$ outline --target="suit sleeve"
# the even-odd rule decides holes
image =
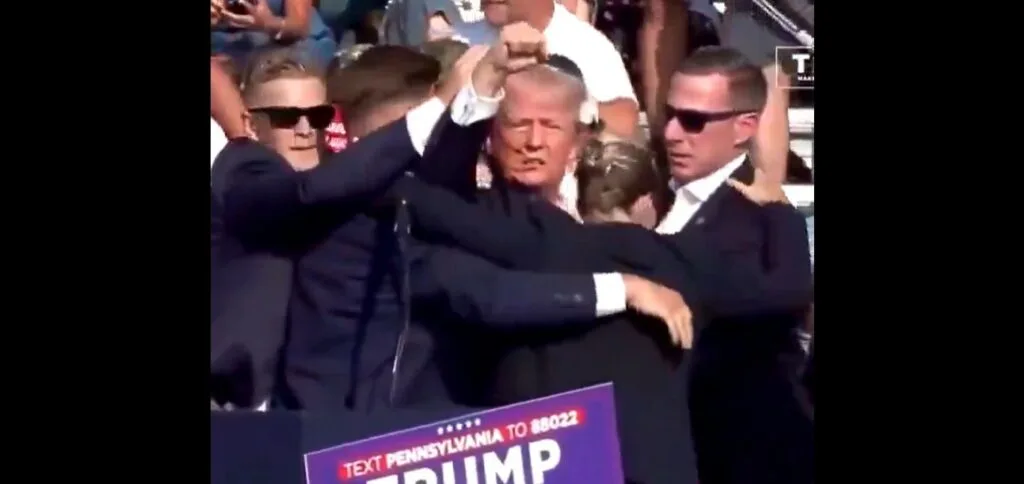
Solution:
[[[806,308],[812,297],[812,285],[806,237],[802,219],[796,210],[786,205],[778,204],[765,206],[766,246],[762,248],[767,256],[752,264],[748,258],[723,253],[721,249],[708,244],[702,236],[692,236],[685,232],[672,236],[661,235],[635,226],[589,226],[592,238],[601,239],[604,253],[620,266],[624,265],[640,275],[660,275],[654,278],[680,292],[690,303],[699,305],[713,317],[742,317]]]
[[[547,274],[503,269],[477,257],[450,248],[432,247],[421,252],[413,266],[413,296],[419,300],[427,299],[444,302],[446,306],[464,320],[497,327],[519,327],[586,322],[594,321],[596,298],[594,280],[591,275]]]
[[[414,171],[418,177],[430,183],[447,188],[465,199],[470,199],[476,189],[475,166],[488,135],[489,121],[497,111],[502,95],[492,98],[477,95],[470,84],[459,92],[453,101],[449,110],[439,120],[431,133],[422,157]]]
[[[400,191],[408,200],[417,235],[448,245],[454,245],[504,266],[519,269],[533,269],[536,261],[536,254],[542,252],[545,244],[557,242],[545,230],[544,225],[527,213],[510,216],[463,200],[450,191],[424,183],[417,179],[407,178],[402,180]]]
[[[327,204],[356,203],[364,202],[381,192],[396,180],[418,154],[410,137],[405,119],[400,119],[353,144],[347,149],[333,155],[313,169],[299,172],[285,165],[277,154],[255,143],[246,142],[229,147],[232,153],[221,153],[241,160],[225,178],[224,199],[223,204],[225,225],[242,234],[270,232],[280,229],[308,209]]]
[[[684,254],[704,254],[700,257],[690,257],[690,266],[694,271],[693,275],[699,287],[704,304],[713,314],[723,317],[743,316],[798,309],[802,310],[809,306],[813,298],[813,282],[805,224],[799,212],[791,206],[782,203],[766,205],[762,210],[765,235],[765,245],[762,250],[761,264],[754,264],[740,259],[729,257],[712,247],[706,246],[701,238],[682,238],[683,245],[680,251]]]

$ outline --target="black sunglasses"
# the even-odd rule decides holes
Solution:
[[[698,133],[702,132],[708,123],[727,119],[739,115],[753,113],[757,110],[735,110],[720,112],[706,112],[689,109],[679,109],[667,104],[665,110],[666,120],[676,119],[685,132]]]
[[[324,129],[332,122],[335,113],[333,105],[320,105],[306,108],[290,107],[281,107],[277,106],[256,108],[250,109],[251,112],[263,114],[267,116],[272,126],[276,129],[287,129],[294,128],[298,123],[302,117],[306,117],[310,125],[313,129],[320,130]]]

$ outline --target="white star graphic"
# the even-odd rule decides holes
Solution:
[[[444,429],[440,427],[438,427],[437,430],[437,435],[443,435],[444,433]]]
[[[456,430],[462,431],[463,425],[461,422],[456,424]]]
[[[467,429],[472,427],[474,422],[467,420],[464,424]]]
[[[450,433],[451,432],[453,431],[453,427],[452,425],[448,425],[446,428],[446,431]]]
[[[480,426],[481,424],[481,420],[480,418],[476,418],[474,421],[474,423],[476,426]]]

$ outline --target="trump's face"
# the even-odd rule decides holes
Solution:
[[[508,79],[505,88],[506,94],[491,134],[491,152],[497,160],[504,177],[529,187],[548,192],[556,193],[559,185],[575,157],[580,138],[578,102],[574,102],[572,94],[557,86],[542,86],[527,79],[519,79],[514,76]]]

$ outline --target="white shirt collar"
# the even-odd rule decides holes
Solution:
[[[746,158],[747,154],[743,153],[719,169],[705,177],[692,181],[686,184],[681,188],[694,197],[701,203],[705,202],[725,181],[731,174],[739,168]],[[672,187],[678,191],[679,189],[678,183],[673,180]]]

